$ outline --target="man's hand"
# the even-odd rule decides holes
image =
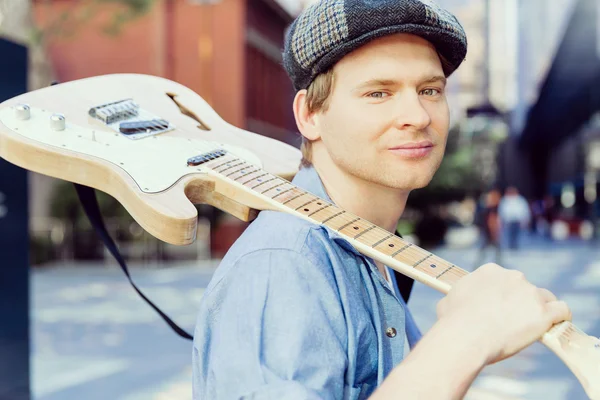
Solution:
[[[505,269],[495,264],[486,264],[457,282],[445,298],[438,303],[437,311],[439,319],[451,325],[460,324],[466,336],[487,355],[487,363],[497,362],[513,355],[537,340],[556,323],[571,319],[571,312],[566,303],[557,300],[556,296],[546,289],[539,288],[528,282],[522,272]]]

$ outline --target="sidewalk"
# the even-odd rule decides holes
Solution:
[[[103,399],[144,400],[191,400],[191,343],[178,337],[133,290],[119,268],[99,268],[82,264],[64,268],[39,269],[32,272],[32,383],[35,400]],[[551,244],[533,240],[523,251],[504,253],[505,267],[522,270],[533,283],[551,290],[570,304],[575,324],[588,333],[600,335],[600,251],[582,243]],[[535,344],[515,357],[487,368],[478,379],[466,398],[472,400],[578,400],[587,398],[577,380],[556,356],[540,344]],[[214,270],[215,262],[189,263],[164,269],[132,267],[132,276],[142,291],[188,332],[193,332],[198,304]],[[409,305],[421,329],[426,332],[436,320],[435,307],[442,295],[417,282]],[[442,248],[434,253],[470,271],[477,255],[475,249],[454,249]]]
[[[503,267],[522,270],[528,279],[538,286],[547,288],[569,304],[573,313],[573,322],[586,333],[596,336],[600,336],[600,249],[589,244],[576,241],[557,243],[547,242],[540,239],[525,238],[522,250],[503,252]],[[556,356],[540,343],[536,343],[512,358],[486,368],[476,381],[466,400],[576,400],[588,398],[574,376]],[[429,329],[436,320],[435,306],[442,296],[421,284],[416,284],[410,303],[410,307],[420,327],[424,330]],[[464,249],[451,249],[443,248],[433,251],[438,255],[471,272],[477,257],[476,248]],[[488,262],[493,260],[493,252],[490,248]]]

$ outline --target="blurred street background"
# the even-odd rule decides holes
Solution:
[[[412,194],[397,233],[469,271],[488,261],[523,271],[532,283],[552,290],[572,307],[575,325],[596,336],[600,336],[600,269],[598,180],[600,167],[600,5],[598,0],[438,0],[439,4],[453,12],[464,26],[469,40],[469,52],[463,66],[449,79],[448,96],[452,119],[447,154],[431,185]],[[0,160],[0,271],[0,400],[116,399],[191,400],[191,343],[176,336],[154,311],[139,298],[86,219],[72,184],[39,174],[27,173]],[[311,0],[0,0],[0,100],[59,82],[112,73],[140,73],[161,76],[178,82],[197,92],[229,123],[299,147],[300,143],[291,108],[294,91],[280,63],[285,28]],[[148,235],[111,196],[98,193],[102,213],[140,288],[179,324],[192,333],[202,293],[223,255],[248,225],[213,208],[199,204],[198,240],[190,246],[170,246]],[[467,395],[469,399],[516,399],[575,400],[587,398],[573,374],[548,349],[537,343],[515,357],[487,368]],[[417,282],[408,303],[423,332],[435,323],[435,306],[441,295]]]

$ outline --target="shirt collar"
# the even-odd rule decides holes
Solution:
[[[335,204],[327,193],[320,177],[316,170],[313,166],[303,166],[298,172],[292,181],[293,184],[333,204]],[[355,248],[335,231],[324,226],[330,237],[341,245],[346,249],[358,255],[363,256]]]
[[[328,195],[325,189],[321,179],[316,170],[313,166],[303,166],[297,173],[292,181],[293,184],[331,203],[335,204]],[[397,292],[391,289],[383,277],[378,271],[373,259],[364,255],[354,248],[347,240],[342,237],[334,230],[327,228],[326,230],[331,238],[347,250],[363,258],[364,258],[372,272],[374,272],[386,289],[391,291],[396,298],[401,298]]]
[[[297,173],[293,179],[292,183],[329,202],[334,203],[328,195],[325,189],[321,179],[317,172],[313,166],[307,166],[301,168]]]

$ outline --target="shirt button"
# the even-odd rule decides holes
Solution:
[[[397,333],[396,329],[393,327],[389,327],[391,328],[387,328],[386,333],[387,336],[391,338],[395,337]]]

